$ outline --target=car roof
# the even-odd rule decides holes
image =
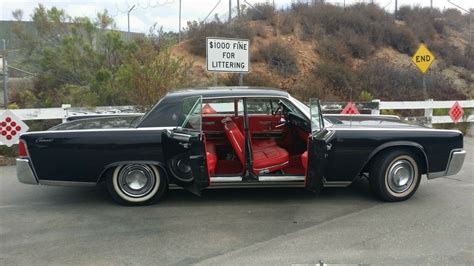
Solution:
[[[233,86],[229,87],[228,86],[224,87],[205,87],[189,88],[172,91],[168,93],[165,97],[168,98],[182,98],[196,96],[201,96],[204,98],[229,97],[253,97],[257,96],[276,97],[283,97],[288,98],[289,96],[288,92],[268,87]]]

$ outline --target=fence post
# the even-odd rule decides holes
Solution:
[[[424,116],[427,120],[428,121],[424,124],[427,126],[432,127],[432,126],[433,108],[425,108],[424,112]],[[433,102],[433,99],[427,99],[426,102],[429,103]]]
[[[71,104],[62,104],[61,108],[64,110],[64,115],[62,119],[62,123],[68,122],[67,121],[68,113],[68,109],[71,108]]]
[[[380,115],[380,101],[381,103],[380,99],[375,99],[371,101],[378,104],[377,105],[376,109],[372,109],[371,111],[371,115]]]

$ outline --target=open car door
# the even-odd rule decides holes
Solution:
[[[172,130],[166,130],[162,136],[163,149],[167,160],[168,169],[170,170],[170,177],[174,183],[190,191],[195,194],[200,195],[201,190],[209,185],[209,175],[207,167],[207,162],[204,136],[202,132],[202,96],[183,98],[181,110],[181,113],[178,119],[178,126]]]
[[[305,187],[309,190],[316,192],[320,192],[323,186],[323,181],[327,165],[328,153],[332,147],[330,143],[334,136],[335,132],[325,128],[319,100],[317,99],[310,99],[311,129],[311,134],[308,141],[308,161],[305,179]]]

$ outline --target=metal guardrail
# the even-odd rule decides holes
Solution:
[[[374,115],[380,115],[382,110],[424,110],[424,115],[416,117],[402,117],[401,119],[403,120],[426,125],[446,123],[453,123],[453,122],[449,115],[443,116],[433,116],[433,109],[450,109],[456,101],[434,101],[430,99],[425,101],[386,101],[374,100],[370,102],[355,102],[354,104],[359,111],[367,111]],[[330,103],[322,103],[323,110],[329,112],[334,112],[341,111],[347,103],[343,102],[334,102]],[[463,109],[470,108],[474,108],[474,100],[461,100],[457,102],[461,105]],[[463,118],[458,122],[465,122],[474,124],[474,113],[463,116]]]
[[[453,123],[452,119],[448,116],[433,116],[433,109],[450,109],[456,101],[435,101],[431,100],[423,101],[386,101],[374,100],[370,102],[355,102],[354,105],[361,111],[369,112],[374,115],[380,115],[382,110],[424,110],[424,116],[418,117],[401,117],[405,120],[427,125],[443,123]],[[72,107],[68,104],[64,104],[59,108],[44,108],[22,109],[10,109],[22,120],[40,120],[61,119],[64,123],[68,117],[81,116],[113,115],[122,114],[133,114],[140,113],[140,108],[136,106],[111,106],[93,107],[89,108],[85,107]],[[323,102],[322,107],[323,111],[331,113],[340,112],[345,106],[347,102]],[[474,100],[463,100],[458,102],[464,109],[469,108],[474,108]],[[464,122],[471,123],[474,128],[474,113],[463,117],[460,122]],[[0,115],[2,114],[3,110],[0,110]]]

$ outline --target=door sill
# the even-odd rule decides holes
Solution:
[[[240,176],[216,176],[214,177],[210,177],[210,182],[211,184],[216,183],[223,183],[236,182],[240,182],[242,181],[242,177]]]
[[[259,176],[258,179],[261,182],[279,182],[298,181],[303,181],[305,180],[305,176],[298,176],[280,175],[265,175],[263,176]]]

